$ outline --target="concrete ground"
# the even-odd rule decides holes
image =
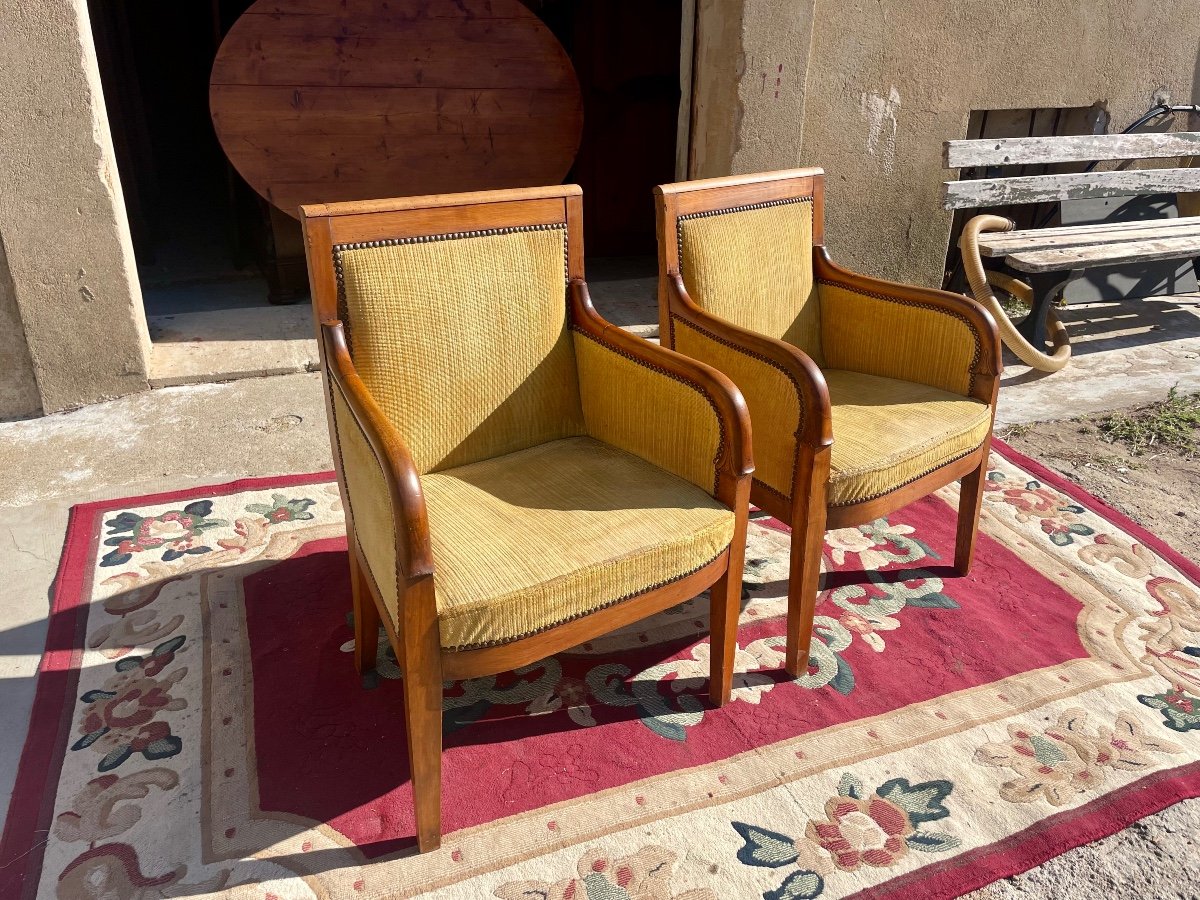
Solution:
[[[196,271],[171,270],[184,280],[153,284],[145,289],[148,326],[152,343],[149,382],[155,388],[316,370],[318,356],[310,306],[306,297],[291,305],[272,306],[266,303],[267,285],[263,278],[233,270],[211,275],[211,269]],[[614,257],[588,260],[588,279],[593,298],[614,322],[643,337],[656,338],[658,328],[655,306],[657,267],[654,257]]]
[[[0,819],[6,812],[32,702],[35,671],[44,642],[49,596],[71,506],[80,502],[190,487],[243,477],[323,470],[331,466],[319,377],[309,372],[212,384],[168,387],[71,412],[22,422],[0,423],[0,545],[5,551],[3,600],[0,604],[0,707],[6,727],[0,730]],[[1124,407],[1161,398],[1171,386],[1200,391],[1200,298],[1190,297],[1069,311],[1068,317],[1078,356],[1061,374],[1036,379],[1014,367],[1005,376],[1001,417],[1008,422],[1070,417],[1083,412]],[[1063,855],[1026,874],[979,891],[979,897],[1054,896],[1070,884],[1072,892],[1185,898],[1198,896],[1195,835],[1200,834],[1200,800],[1177,805],[1110,838]],[[634,270],[608,290],[593,290],[602,313],[648,334],[652,327],[645,296],[654,281]]]

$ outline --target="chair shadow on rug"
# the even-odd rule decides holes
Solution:
[[[379,746],[404,746],[406,736],[404,719],[394,714],[403,692],[402,673],[386,643],[380,646],[374,689],[364,690],[352,665],[354,629],[350,623],[351,589],[343,550],[322,550],[284,560],[247,578],[243,588],[251,659],[251,689],[256,743],[251,760],[258,773],[259,807],[266,815],[281,813],[345,828],[366,858],[408,850],[415,839],[406,810],[410,808],[411,772],[404,754],[396,754],[385,767],[377,764]],[[569,736],[593,726],[643,727],[654,712],[636,700],[660,695],[672,714],[689,709],[709,710],[707,666],[696,663],[686,652],[694,645],[709,649],[706,602],[702,595],[602,639],[613,643],[569,649],[513,672],[445,684],[443,706],[444,746],[458,772],[507,744],[550,738],[539,753],[570,749]],[[360,809],[385,808],[390,823],[405,821],[402,835],[364,842],[346,825]],[[688,669],[669,687],[640,673],[681,657]],[[601,667],[610,672],[603,689],[623,703],[596,701],[587,683],[588,674]],[[786,672],[757,672],[755,678],[786,682]],[[303,618],[293,615],[296,608],[307,610]]]

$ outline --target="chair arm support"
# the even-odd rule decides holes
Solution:
[[[666,282],[668,322],[661,340],[674,349],[677,339],[676,322],[683,322],[746,358],[751,366],[756,361],[777,371],[796,393],[799,409],[796,437],[800,444],[815,448],[832,445],[831,407],[827,385],[822,371],[807,354],[791,344],[743,328],[705,311],[692,300],[679,274],[669,274]]]
[[[380,502],[389,504],[391,528],[390,542],[381,537],[367,542],[377,550],[373,553],[358,539],[369,564],[382,569],[387,566],[381,558],[389,548],[393,551],[397,594],[402,593],[404,582],[432,574],[434,566],[430,542],[426,508],[418,473],[403,439],[380,408],[357,373],[348,349],[341,321],[325,321],[320,325],[333,417],[332,424],[348,508],[358,507],[362,513],[379,509]],[[392,577],[392,572],[374,571],[374,577]],[[357,529],[368,522],[355,522]],[[350,471],[357,464],[360,471]]]
[[[581,399],[588,431],[594,437],[634,453],[663,468],[696,484],[728,504],[733,498],[732,486],[754,472],[749,417],[742,395],[730,380],[709,366],[630,334],[604,320],[593,308],[585,281],[573,279],[570,284],[570,309],[579,369]]]
[[[1003,367],[998,329],[990,313],[971,298],[949,292],[888,281],[852,272],[833,263],[824,247],[817,247],[814,256],[814,273],[821,291],[823,344],[827,365],[927,384],[994,404]],[[851,296],[856,310],[840,309]],[[856,308],[860,303],[869,305],[869,314]]]

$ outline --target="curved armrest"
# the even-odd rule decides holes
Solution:
[[[793,345],[741,327],[705,311],[692,300],[679,274],[669,274],[667,278],[668,332],[664,337],[674,346],[678,338],[677,323],[681,322],[746,358],[751,366],[756,361],[777,371],[796,393],[800,413],[795,434],[799,443],[816,448],[831,445],[832,437],[830,401],[826,381],[820,369],[808,355]],[[745,396],[746,389],[735,379]],[[786,391],[787,387],[781,383],[779,387]]]
[[[733,505],[735,484],[754,471],[749,417],[742,394],[726,376],[706,365],[632,335],[604,320],[592,305],[586,284],[578,278],[570,282],[571,313],[585,422],[591,436],[634,453],[663,468],[702,487],[727,505]]]
[[[322,322],[321,331],[333,413],[332,428],[340,457],[338,461],[352,514],[357,509],[362,520],[354,522],[357,539],[374,577],[395,577],[397,596],[402,581],[432,574],[434,568],[425,503],[418,473],[402,438],[375,401],[354,368],[340,320]],[[382,522],[390,523],[391,535],[377,533]]]
[[[856,273],[834,264],[823,246],[814,255],[814,273],[820,288],[823,349],[827,366],[918,382],[994,404],[1003,367],[998,330],[990,313],[971,298],[949,292],[892,282]]]

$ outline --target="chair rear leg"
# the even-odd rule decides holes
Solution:
[[[821,562],[827,517],[826,499],[829,459],[828,447],[813,452],[812,458],[802,460],[802,472],[794,492],[791,551],[789,571],[787,630],[785,670],[794,678],[807,674],[816,602],[818,597]]]
[[[352,594],[355,640],[355,663],[358,673],[365,675],[373,671],[376,665],[378,646],[378,634],[381,622],[379,611],[371,590],[367,584],[352,540],[348,551]]]
[[[981,505],[988,465],[990,444],[990,440],[985,443],[982,459],[978,468],[961,479],[954,566],[958,575],[966,575],[971,568],[978,532]]]

